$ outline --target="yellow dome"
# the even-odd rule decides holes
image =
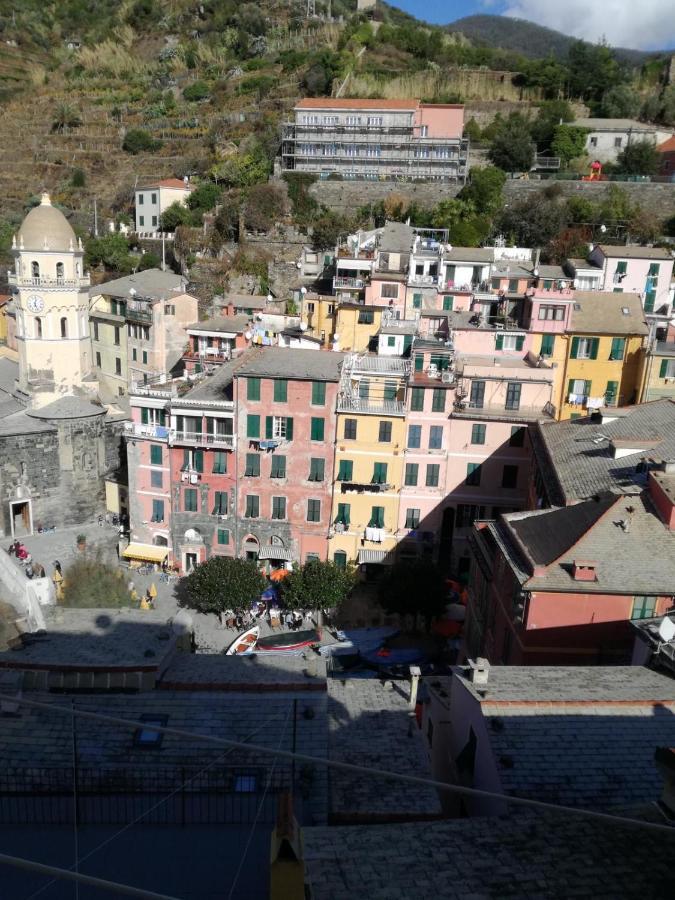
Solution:
[[[75,233],[62,212],[51,205],[49,194],[43,193],[40,205],[32,209],[27,215],[17,233],[17,246],[19,250],[39,251],[44,250],[65,252],[76,250],[78,246]]]

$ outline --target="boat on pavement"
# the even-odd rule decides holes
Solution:
[[[260,627],[256,625],[238,635],[226,651],[226,655],[240,655],[253,652],[260,635]]]

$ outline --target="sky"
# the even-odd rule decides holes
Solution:
[[[673,12],[673,0],[642,0],[638,4],[633,0],[604,0],[595,3],[589,0],[486,0],[394,0],[388,0],[391,4],[429,22],[445,24],[464,16],[481,13],[509,15],[525,19],[592,42],[605,38],[612,45],[646,50],[675,48],[675,16]]]

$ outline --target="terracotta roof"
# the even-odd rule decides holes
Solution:
[[[192,190],[193,186],[185,183],[183,180],[175,178],[170,178],[166,179],[163,179],[153,183],[137,188],[137,190],[142,190],[151,188],[164,187],[178,189]]]
[[[413,110],[419,107],[420,103],[419,99],[341,99],[321,97],[322,98],[303,98],[296,104],[295,109],[363,109],[384,110],[388,109]]]
[[[575,291],[574,296],[574,303],[570,328],[571,333],[625,335],[647,335],[649,331],[639,293],[614,293],[595,291]]]
[[[656,147],[658,153],[675,152],[675,136],[671,136],[671,137]]]

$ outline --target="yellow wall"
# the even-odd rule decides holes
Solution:
[[[553,352],[551,356],[544,357],[546,364],[553,366],[552,372],[553,382],[551,397],[556,410],[556,418],[561,418],[560,412],[561,400],[564,390],[563,386],[567,355],[569,351],[568,342],[568,336],[564,334],[556,334],[553,346]],[[541,350],[543,334],[534,333],[531,348],[534,355],[539,355]]]
[[[337,424],[337,442],[335,462],[333,505],[331,523],[335,521],[340,503],[350,504],[350,526],[348,531],[333,536],[329,543],[329,559],[337,550],[346,552],[349,560],[356,561],[360,549],[391,550],[395,548],[398,539],[393,535],[398,527],[400,491],[402,483],[406,426],[405,418],[354,413],[339,413]],[[392,486],[387,492],[341,492],[341,485],[336,480],[342,459],[353,461],[353,482],[370,484],[373,476],[375,462],[387,463],[387,483]],[[381,543],[368,542],[362,543],[365,529],[370,520],[373,505],[384,507],[385,541]],[[345,418],[357,420],[357,440],[344,440]],[[391,422],[391,442],[381,444],[378,439],[380,421]]]
[[[672,356],[665,356],[654,353],[645,357],[645,374],[641,402],[646,402],[662,398],[675,399],[675,376],[668,377],[660,375],[662,362],[666,360],[672,364],[675,360]]]
[[[322,332],[325,332],[324,344],[329,345],[335,329],[335,308],[338,301],[334,296],[312,296],[302,302],[301,319],[307,326],[308,333],[316,337],[320,337]],[[308,312],[307,307],[309,303],[314,304],[314,312]]]
[[[0,342],[6,342],[7,338],[7,303],[3,303],[0,307]]]
[[[558,380],[560,392],[557,404],[560,419],[569,419],[572,414],[587,415],[589,410],[580,405],[571,405],[567,402],[569,381],[573,379],[591,381],[590,397],[604,396],[609,380],[619,383],[616,405],[623,406],[639,401],[641,385],[643,342],[642,336],[632,336],[622,335],[626,340],[624,360],[609,360],[613,336],[604,335],[568,334],[556,337],[556,342],[565,346],[565,358],[562,376]],[[596,337],[599,341],[597,359],[574,359],[570,358],[573,337],[587,338]]]
[[[339,345],[341,351],[349,351],[362,352],[368,349],[371,338],[377,334],[381,322],[382,308],[372,307],[340,306],[337,310],[335,333],[339,335]],[[359,323],[359,313],[372,311],[374,320],[371,324]]]

